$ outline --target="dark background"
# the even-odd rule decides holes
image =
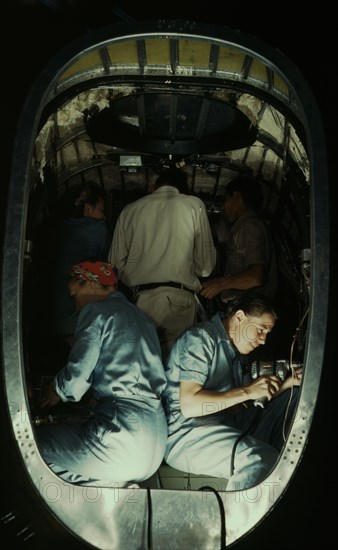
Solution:
[[[337,365],[334,361],[334,339],[336,335],[336,302],[334,259],[336,252],[336,233],[333,229],[335,171],[333,165],[336,143],[337,62],[334,53],[334,38],[337,31],[333,28],[334,14],[317,4],[315,12],[308,5],[304,10],[294,2],[264,3],[257,2],[245,3],[200,2],[196,4],[182,1],[177,4],[160,2],[122,1],[118,4],[108,1],[59,1],[9,0],[1,3],[2,32],[1,65],[1,87],[2,172],[0,183],[2,209],[5,209],[5,199],[11,161],[11,154],[17,119],[30,86],[52,55],[65,45],[90,31],[116,22],[153,21],[160,19],[180,19],[226,26],[246,32],[278,49],[293,61],[302,72],[316,98],[323,120],[326,135],[331,198],[331,287],[326,351],[320,393],[307,447],[300,465],[286,493],[269,516],[253,533],[234,546],[235,550],[254,549],[282,550],[286,548],[331,547],[335,536],[335,488],[337,456],[334,447],[336,437],[334,395]],[[9,543],[9,547],[17,547]]]

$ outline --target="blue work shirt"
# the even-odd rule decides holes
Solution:
[[[166,368],[167,385],[163,397],[163,401],[167,416],[169,433],[176,431],[181,425],[187,426],[195,424],[194,418],[185,418],[181,413],[179,395],[180,381],[191,381],[202,385],[204,389],[213,391],[224,392],[243,385],[244,380],[238,352],[232,345],[222,322],[224,315],[221,311],[213,316],[211,320],[199,323],[185,331],[176,341],[172,349]],[[208,402],[204,405],[208,408]]]
[[[155,326],[143,311],[137,308],[121,293],[116,291],[103,300],[88,304],[80,311],[75,333],[75,342],[71,350],[67,365],[56,375],[56,390],[63,401],[79,401],[86,392],[90,389],[93,396],[97,401],[110,397],[130,397],[159,399],[166,384],[166,380],[161,358],[160,346]]]

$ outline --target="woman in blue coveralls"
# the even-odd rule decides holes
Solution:
[[[161,401],[161,395],[166,384],[159,341],[155,327],[145,314],[117,290],[117,277],[113,266],[106,262],[82,262],[72,268],[68,285],[69,291],[80,311],[75,332],[75,340],[66,365],[58,372],[40,403],[42,408],[54,406],[60,402],[78,402],[89,391],[96,403],[93,416],[84,423],[45,425],[36,427],[36,437],[41,455],[52,470],[65,481],[81,485],[90,485],[118,483],[122,488],[129,482],[137,482],[149,478],[159,467],[163,459],[167,436],[167,424]]]
[[[287,409],[286,428],[291,421],[297,399],[298,390],[301,380],[301,368],[294,369],[293,374],[283,381],[278,376],[263,376],[253,380],[250,375],[243,372],[240,355],[247,355],[257,347],[265,343],[266,338],[276,322],[277,316],[269,299],[256,291],[249,290],[227,303],[227,313],[217,312],[210,321],[202,322],[185,331],[175,342],[167,363],[166,372],[168,382],[164,392],[164,405],[166,410],[169,432],[165,460],[170,466],[190,473],[207,475],[228,479],[227,490],[245,489],[262,482],[274,466],[283,445],[283,429],[285,413]],[[254,406],[254,400],[266,397],[269,402],[265,409]]]

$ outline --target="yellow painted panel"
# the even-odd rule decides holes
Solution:
[[[289,89],[287,85],[283,79],[276,73],[274,73],[274,85],[275,89],[279,91],[288,97],[289,93]]]
[[[79,73],[85,72],[91,69],[91,68],[101,66],[102,62],[101,57],[99,51],[95,51],[87,55],[86,55],[74,63],[61,75],[60,80],[62,80],[73,77]]]
[[[251,65],[249,73],[249,76],[256,79],[266,83],[267,82],[267,78],[266,67],[263,63],[256,59],[257,60],[254,59]]]
[[[168,39],[148,39],[145,41],[146,49],[147,64],[154,65],[158,64],[161,65],[170,65],[170,44]]]
[[[219,51],[218,70],[225,70],[234,73],[241,74],[242,69],[245,57],[243,53],[238,50],[231,48],[221,47]]]
[[[179,40],[179,64],[184,66],[187,65],[195,67],[208,67],[210,58],[210,44],[206,42],[201,42],[189,40]]]
[[[119,64],[125,65],[132,64],[139,64],[138,59],[138,55],[137,50],[136,41],[130,41],[126,42],[120,42],[112,45],[107,48],[110,58],[112,65]]]

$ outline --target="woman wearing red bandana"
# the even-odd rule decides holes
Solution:
[[[58,373],[41,401],[41,407],[51,407],[61,402],[78,402],[88,391],[96,402],[92,417],[83,424],[62,424],[39,426],[35,430],[41,455],[52,470],[65,481],[81,485],[105,485],[118,484],[122,487],[131,481],[136,482],[149,478],[159,467],[163,458],[167,436],[167,425],[161,402],[161,396],[166,383],[161,357],[160,345],[155,327],[148,317],[117,290],[117,278],[116,271],[111,264],[104,262],[81,262],[71,269],[68,288],[79,312],[74,341],[67,363]]]

